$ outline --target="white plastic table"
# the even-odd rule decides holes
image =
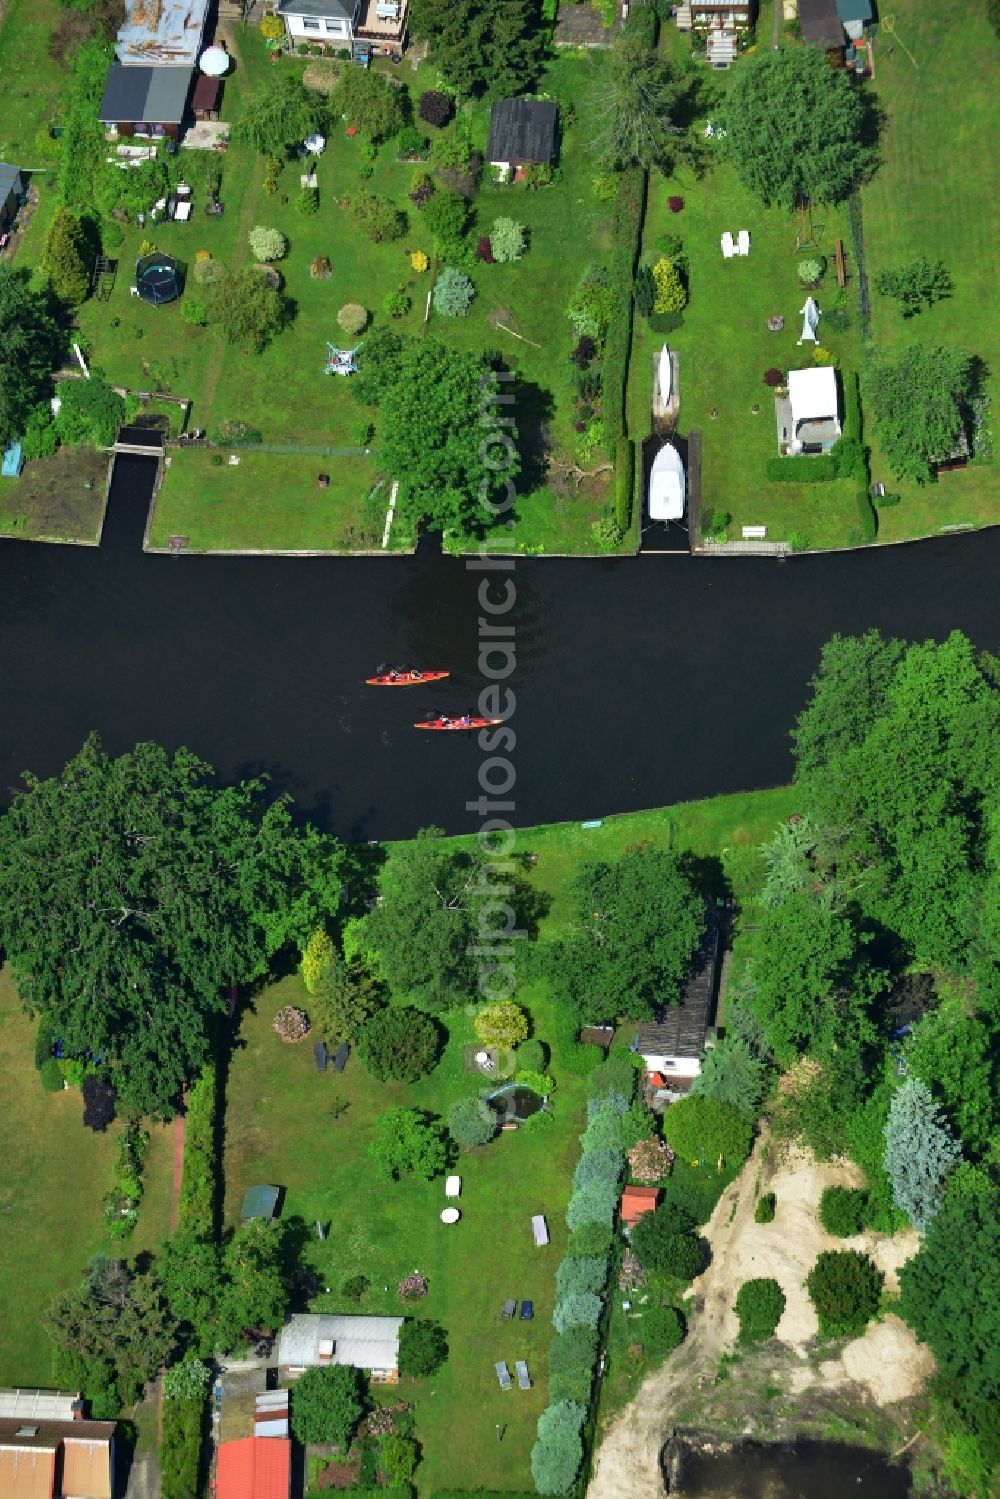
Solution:
[[[441,1221],[446,1224],[453,1224],[458,1222],[461,1215],[459,1209],[452,1207],[447,1207],[440,1214]]]

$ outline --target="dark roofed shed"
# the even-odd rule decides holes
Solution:
[[[827,50],[844,47],[845,43],[844,26],[838,14],[836,0],[797,0],[801,34],[803,41]]]
[[[491,110],[487,155],[491,163],[516,165],[528,163],[550,164],[554,156],[556,140],[557,106],[554,102],[522,99],[496,101]]]

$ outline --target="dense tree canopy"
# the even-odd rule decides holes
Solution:
[[[445,1171],[448,1153],[441,1128],[421,1110],[397,1108],[386,1111],[376,1120],[369,1151],[384,1181],[398,1181],[410,1175],[428,1181]]]
[[[239,270],[225,274],[207,289],[207,309],[210,321],[219,325],[227,341],[247,353],[260,353],[285,325],[289,315],[289,304],[283,294],[268,285],[265,277],[248,265]]]
[[[441,1048],[441,1037],[438,1025],[424,1013],[409,1006],[376,1008],[359,1026],[357,1032],[358,1053],[370,1075],[382,1081],[413,1082],[434,1068]]]
[[[402,1375],[410,1377],[423,1377],[436,1371],[446,1361],[448,1354],[447,1334],[440,1325],[428,1319],[407,1319],[400,1331],[399,1348],[399,1370]]]
[[[932,1221],[919,1250],[900,1270],[900,1313],[931,1348],[940,1367],[948,1376],[963,1382],[972,1397],[995,1402],[1000,1396],[1000,1299],[996,1294],[996,1273],[1000,1258],[1000,1196],[994,1187],[980,1194],[966,1197],[949,1191],[945,1204]]]
[[[300,1443],[332,1443],[345,1450],[360,1419],[370,1404],[361,1371],[342,1365],[308,1368],[295,1384],[291,1400],[291,1424],[294,1435]]]
[[[414,35],[432,42],[435,60],[447,85],[462,97],[485,95],[495,99],[529,92],[540,71],[544,49],[537,0],[413,0],[409,21]]]
[[[570,885],[574,921],[570,936],[549,947],[548,973],[554,991],[582,1022],[600,1022],[620,1013],[636,1019],[649,1018],[659,1006],[678,1002],[680,986],[690,967],[704,930],[704,905],[684,858],[664,849],[640,848],[627,852],[615,863],[595,862],[582,865]]]
[[[788,47],[775,51],[760,51],[736,71],[726,98],[724,116],[727,135],[721,144],[745,186],[764,203],[792,208],[806,199],[819,204],[837,202],[850,194],[872,155],[864,143],[864,115],[859,92],[843,70],[831,70],[823,51],[810,47]]]
[[[28,272],[14,270],[9,263],[0,262],[0,447],[22,436],[31,410],[51,392],[53,370],[60,360],[64,346],[62,336],[46,295],[30,288]]]
[[[192,1077],[208,1056],[208,1017],[224,1009],[223,986],[262,978],[272,957],[289,938],[303,939],[321,911],[337,907],[339,854],[332,840],[294,829],[286,800],[264,804],[259,781],[218,790],[209,767],[183,748],[171,756],[154,744],[141,744],[116,760],[107,755],[94,735],[59,777],[43,781],[29,775],[0,824],[0,939],[13,960],[23,1000],[45,1016],[70,1056],[100,1055],[111,1062],[117,1094],[135,1111],[170,1114],[183,1082]]]
[[[126,1403],[136,1398],[142,1387],[170,1357],[176,1341],[177,1325],[167,1304],[159,1280],[151,1271],[140,1275],[122,1261],[97,1256],[90,1263],[81,1285],[58,1296],[45,1318],[45,1326],[56,1347],[93,1363],[106,1366],[111,1372],[121,1400]]]
[[[970,412],[976,384],[975,367],[970,356],[958,348],[911,346],[894,359],[878,353],[862,375],[862,388],[866,408],[881,447],[895,477],[925,483],[933,477],[934,466],[958,454],[970,424]]]
[[[683,127],[675,123],[693,91],[691,75],[681,75],[667,59],[649,46],[642,32],[626,31],[619,36],[611,50],[608,69],[594,103],[593,115],[595,128],[594,145],[606,170],[619,171],[636,164],[647,170],[654,166],[668,176],[677,161],[691,155]]]
[[[245,101],[232,131],[234,141],[247,143],[260,153],[283,157],[287,148],[303,140],[327,118],[327,105],[324,96],[305,88],[300,73],[284,69],[272,70],[265,87],[253,90]]]
[[[332,101],[336,115],[344,117],[373,142],[380,142],[396,134],[404,124],[404,100],[406,96],[402,88],[385,75],[374,69],[343,68]]]

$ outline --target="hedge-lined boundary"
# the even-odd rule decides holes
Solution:
[[[215,1062],[208,1062],[189,1092],[186,1112],[183,1169],[178,1205],[178,1231],[192,1233],[205,1240],[213,1239],[216,1233],[218,1209],[217,1192],[217,1126],[218,1080]]]
[[[631,523],[633,506],[635,459],[635,445],[630,439],[623,437],[618,440],[615,451],[614,466],[615,490],[614,510],[616,523],[623,533],[627,532]]]
[[[573,1176],[574,1186],[565,1217],[572,1234],[566,1255],[556,1273],[557,1292],[552,1321],[558,1330],[550,1348],[549,1404],[538,1421],[538,1438],[531,1452],[531,1468],[537,1491],[545,1496],[570,1494],[588,1465],[588,1456],[595,1432],[592,1405],[595,1370],[601,1336],[607,1321],[609,1287],[615,1266],[614,1227],[627,1160],[620,1146],[620,1122],[635,1098],[636,1070],[629,1058],[616,1058],[603,1063],[590,1075],[587,1128],[581,1136],[582,1153]]]
[[[168,1399],[163,1401],[162,1439],[159,1455],[163,1499],[189,1499],[200,1491],[199,1476],[203,1436],[205,1401],[203,1397]]]
[[[620,173],[612,217],[612,245],[609,268],[610,280],[610,315],[603,360],[603,418],[607,440],[616,442],[625,435],[627,377],[631,349],[633,318],[633,287],[645,204],[646,178],[640,168],[632,167]]]
[[[870,496],[870,472],[867,452],[863,439],[863,419],[857,371],[850,371],[843,376],[845,414],[841,441],[837,446],[842,451],[840,455],[841,473],[855,481],[856,489],[855,497],[862,538],[866,542],[875,541],[877,534],[877,518]]]

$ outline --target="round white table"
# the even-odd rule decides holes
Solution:
[[[453,1224],[459,1221],[461,1215],[459,1209],[452,1207],[448,1207],[441,1211],[440,1216],[441,1221],[446,1224]]]

